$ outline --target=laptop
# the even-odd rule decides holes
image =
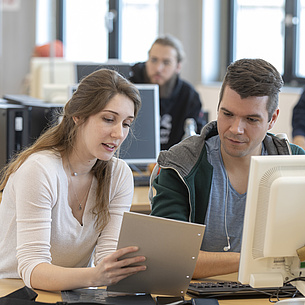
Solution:
[[[186,293],[193,274],[201,245],[205,227],[204,225],[197,224],[169,219],[137,213],[129,212],[124,213],[117,249],[129,246],[139,246],[139,251],[127,256],[142,255],[146,256],[146,261],[141,264],[147,265],[147,269],[120,281],[117,284],[107,287],[107,291],[141,293],[169,295],[183,295]]]

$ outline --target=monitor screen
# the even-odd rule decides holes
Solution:
[[[277,156],[258,156],[252,157],[250,167],[247,196],[244,220],[242,243],[238,279],[242,284],[250,284],[253,288],[268,287],[282,287],[285,282],[305,275],[305,267],[300,254],[300,250],[305,244],[305,198],[304,194],[305,186],[305,155]],[[295,281],[290,284],[294,284],[304,296],[305,290],[305,281]]]
[[[134,84],[139,90],[142,102],[142,105],[134,124],[131,128],[128,136],[122,144],[119,153],[119,157],[124,160],[129,164],[142,165],[146,165],[150,163],[155,163],[160,151],[160,122],[159,99],[159,89],[158,85],[150,84]],[[71,99],[73,93],[77,90],[77,84],[70,87],[70,91],[69,95]]]
[[[158,85],[148,84],[135,84],[141,94],[142,105],[134,124],[128,136],[121,146],[120,151],[120,157],[130,164],[142,164],[155,163],[160,151],[160,125],[159,102],[159,89]]]
[[[128,63],[123,63],[119,61],[108,61],[110,62],[102,63],[76,63],[75,67],[76,69],[76,83],[78,83],[85,77],[95,71],[104,68],[114,70],[118,72],[126,78],[129,79],[131,75],[131,69],[132,65]]]

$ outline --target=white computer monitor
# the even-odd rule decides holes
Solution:
[[[44,84],[43,87],[42,99],[47,102],[49,103],[64,104],[68,101],[70,93],[70,85],[64,84]]]
[[[30,64],[30,96],[37,98],[44,99],[46,92],[43,91],[50,89],[44,87],[53,85],[52,91],[56,92],[57,88],[54,85],[59,85],[58,91],[64,92],[60,86],[66,86],[64,90],[68,91],[68,85],[75,83],[75,66],[74,62],[68,61],[63,58],[37,57],[32,57]],[[65,94],[66,98],[68,96]]]
[[[282,287],[285,282],[305,275],[305,269],[298,256],[297,250],[305,245],[305,155],[277,156],[256,156],[251,158],[246,205],[245,210],[242,243],[238,280],[243,284],[250,284],[253,288],[270,287]],[[305,281],[295,281],[290,283],[296,287],[305,296]]]

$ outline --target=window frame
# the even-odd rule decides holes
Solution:
[[[111,59],[121,59],[121,37],[122,33],[121,24],[121,10],[122,4],[121,0],[108,0],[109,2],[109,12],[115,12],[115,17],[113,21],[113,31],[109,32],[108,39],[108,58]]]
[[[296,45],[297,39],[298,24],[294,24],[288,21],[295,17],[296,17],[298,21],[299,4],[299,0],[285,0],[285,9],[284,40],[284,72],[282,76],[286,86],[296,87],[305,86],[305,78],[296,75],[297,49]],[[227,64],[228,65],[235,60],[234,58],[235,54],[234,50],[236,46],[235,32],[236,12],[236,0],[228,0],[230,1],[228,14],[229,13],[228,21],[229,37],[228,51]]]

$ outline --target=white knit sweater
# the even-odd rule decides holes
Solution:
[[[110,221],[102,232],[97,232],[94,226],[95,219],[91,211],[94,205],[97,181],[94,177],[83,215],[83,226],[74,217],[68,203],[68,179],[64,170],[61,158],[54,153],[46,151],[32,154],[10,178],[4,190],[0,207],[0,278],[22,278],[26,285],[30,287],[30,279],[31,273],[35,266],[43,262],[65,267],[87,267],[93,254],[96,263],[100,262],[102,258],[116,250],[123,213],[130,209],[133,195],[133,179],[131,170],[123,160],[115,159],[110,190],[110,199],[109,203]]]

